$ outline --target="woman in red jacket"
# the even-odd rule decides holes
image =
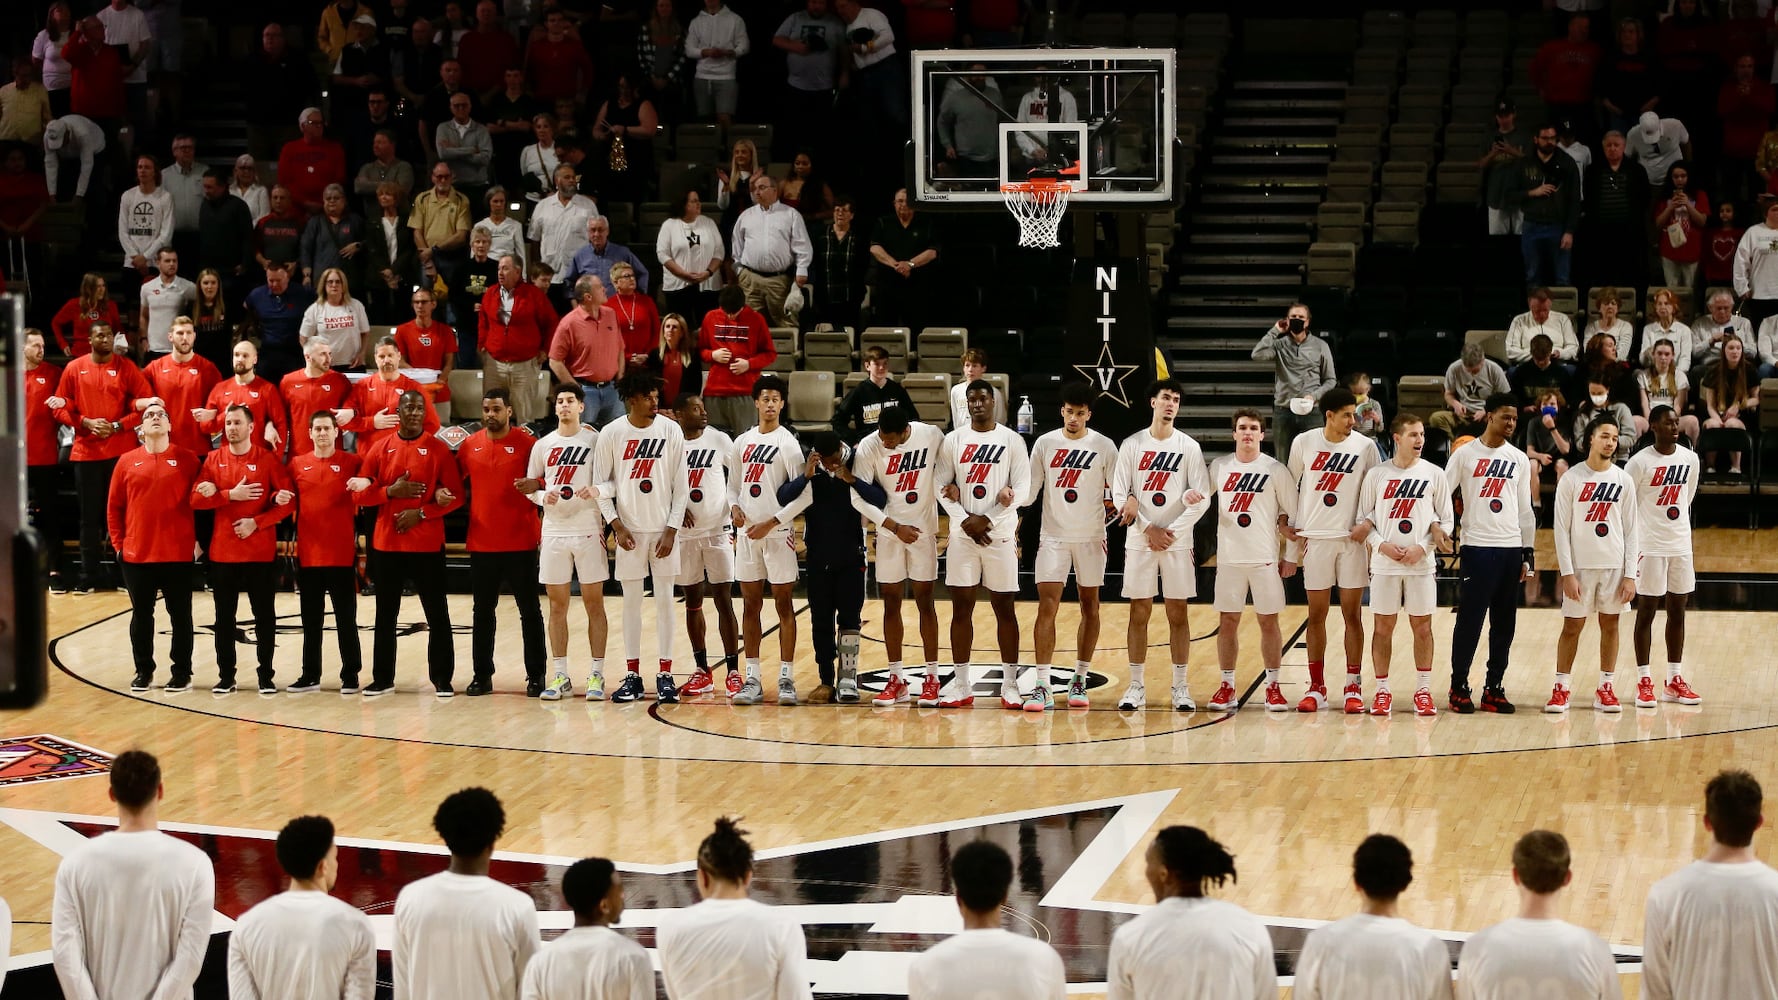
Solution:
[[[51,325],[55,338],[62,353],[70,357],[78,357],[89,352],[89,333],[93,324],[102,323],[115,330],[120,322],[115,302],[109,299],[105,278],[95,272],[83,275],[78,296],[69,300],[52,318]]]

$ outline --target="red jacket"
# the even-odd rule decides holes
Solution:
[[[290,440],[288,414],[282,399],[270,381],[255,374],[247,385],[240,385],[232,376],[214,385],[207,400],[207,407],[217,411],[214,419],[202,429],[213,435],[223,433],[228,406],[244,405],[254,416],[254,440],[256,444],[264,444],[264,427],[269,419],[282,441]]]
[[[413,321],[396,326],[392,335],[402,356],[411,367],[435,369],[441,371],[441,377],[430,397],[438,402],[448,402],[452,399],[447,382],[441,378],[446,360],[455,357],[458,352],[458,343],[452,326],[435,319],[429,327],[422,329]]]
[[[302,568],[355,566],[357,552],[354,517],[356,506],[346,487],[346,481],[358,474],[361,462],[359,455],[337,449],[326,460],[316,457],[312,450],[293,456],[288,469],[297,495],[297,559]]]
[[[191,415],[191,410],[205,408],[211,392],[223,378],[214,364],[204,357],[195,355],[185,364],[176,363],[170,353],[150,363],[144,371],[144,375],[153,391],[164,403],[168,413],[173,443],[192,452],[201,458],[211,450],[210,436]]]
[[[613,295],[606,301],[606,308],[615,315],[618,328],[623,337],[627,368],[628,356],[633,354],[648,355],[660,348],[660,313],[651,297],[637,293],[626,295]]]
[[[1751,161],[1756,157],[1766,126],[1778,104],[1778,93],[1770,83],[1757,79],[1751,80],[1747,94],[1741,93],[1739,84],[1732,80],[1723,84],[1719,92],[1717,111],[1723,134],[1721,154],[1726,157]]]
[[[160,453],[152,454],[138,446],[121,457],[109,485],[107,519],[109,535],[122,560],[128,563],[191,563],[195,550],[195,532],[190,491],[200,472],[200,459],[175,445]]]
[[[59,453],[58,425],[54,415],[44,402],[58,391],[61,374],[60,369],[46,362],[23,374],[24,390],[24,410],[26,421],[26,457],[28,466],[56,465]]]
[[[1556,104],[1585,104],[1592,100],[1594,78],[1602,56],[1599,46],[1592,42],[1573,43],[1564,38],[1545,42],[1537,51],[1530,66],[1530,79],[1545,102]]]
[[[294,489],[287,470],[274,453],[254,442],[244,455],[235,455],[227,444],[210,452],[203,461],[200,474],[191,486],[190,501],[193,509],[211,509],[216,511],[209,554],[212,562],[229,563],[271,562],[276,554],[276,523],[295,512],[295,503],[278,504],[275,499],[276,492]],[[243,481],[263,487],[261,497],[251,500],[232,500],[228,493]],[[235,522],[250,517],[258,526],[256,531],[244,540],[236,535]],[[205,481],[214,484],[217,491],[210,497],[203,497],[196,488]]]
[[[421,386],[411,378],[401,374],[392,382],[385,381],[374,373],[355,384],[348,403],[355,412],[350,429],[357,433],[357,451],[360,456],[369,456],[383,439],[396,436],[397,428],[379,430],[374,427],[374,416],[380,412],[396,413],[401,395],[408,390],[421,391]],[[431,402],[427,400],[425,404],[426,413],[423,426],[424,434],[429,437],[442,426]]]
[[[527,477],[529,457],[536,440],[525,428],[513,427],[501,439],[493,440],[485,429],[474,433],[460,445],[456,454],[464,481],[469,490],[469,525],[466,549],[471,552],[535,551],[540,543],[541,525],[538,508],[528,495],[513,488],[513,481]]]
[[[483,298],[480,311],[480,346],[496,361],[513,363],[536,359],[546,352],[559,317],[543,292],[527,281],[520,281],[513,291],[514,300],[508,324],[499,321],[501,288],[497,285],[488,289]]]
[[[118,457],[139,446],[134,429],[142,422],[134,401],[154,394],[134,362],[114,353],[105,365],[97,364],[90,353],[75,359],[63,370],[56,394],[67,401],[67,405],[53,411],[59,423],[75,428],[75,437],[70,454],[70,461],[100,461]],[[102,438],[87,429],[81,422],[82,417],[115,421],[122,425],[120,430]]]
[[[522,54],[514,35],[500,27],[488,33],[472,27],[458,42],[457,56],[462,70],[462,84],[465,89],[477,94],[485,94],[502,86],[505,68],[521,66]]]
[[[749,396],[760,373],[775,362],[777,356],[774,342],[765,319],[750,307],[744,306],[732,319],[720,309],[710,310],[703,319],[700,329],[699,351],[706,374],[703,395],[708,396]],[[711,355],[720,347],[727,347],[735,358],[743,358],[749,361],[749,369],[738,376],[731,373],[727,364],[716,362]]]
[[[72,113],[97,120],[122,118],[126,112],[124,70],[121,57],[113,46],[102,45],[96,49],[77,37],[65,43],[61,55],[72,67],[70,103]]]
[[[324,137],[312,143],[300,138],[284,144],[278,158],[278,182],[287,188],[298,205],[319,204],[322,200],[322,193],[328,184],[347,184],[345,153],[339,143]]]
[[[379,506],[372,542],[374,549],[386,552],[437,552],[444,547],[443,517],[464,504],[464,491],[458,465],[448,446],[429,432],[409,441],[396,434],[387,435],[374,450],[364,455],[359,474],[371,480],[372,485],[357,495],[358,506]],[[386,490],[403,475],[425,487],[419,497],[391,499]],[[397,531],[394,519],[401,511],[423,507],[425,517],[406,533]],[[450,504],[439,504],[435,496],[440,488],[449,489],[454,498]]]
[[[310,431],[312,415],[321,410],[337,410],[345,407],[352,390],[352,384],[339,372],[330,370],[318,378],[309,376],[306,369],[299,369],[284,376],[280,384],[280,394],[289,412],[290,426],[290,454],[294,456],[309,452],[313,447]]]
[[[64,304],[51,319],[51,327],[57,344],[63,353],[71,357],[78,357],[90,351],[90,328],[95,323],[102,322],[108,324],[115,334],[119,326],[119,315],[115,302],[108,298],[96,304],[96,309],[82,310],[78,295]]]
[[[576,97],[595,82],[593,65],[580,38],[570,31],[561,42],[552,42],[544,35],[530,41],[525,59],[532,93],[537,100],[552,104],[555,100],[565,97]]]

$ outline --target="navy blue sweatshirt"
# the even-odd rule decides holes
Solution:
[[[869,505],[881,508],[887,503],[887,492],[878,484],[856,480],[850,486],[818,465],[815,477],[799,475],[782,484],[777,495],[781,506],[795,500],[806,487],[813,490],[813,501],[803,514],[805,526],[804,541],[810,563],[852,562],[863,554],[864,538],[861,514],[853,504],[853,494]],[[843,459],[848,469],[852,466],[853,450],[846,446]]]

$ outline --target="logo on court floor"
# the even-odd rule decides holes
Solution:
[[[89,776],[108,773],[112,760],[111,755],[50,735],[35,735],[0,740],[0,787],[20,784]]]

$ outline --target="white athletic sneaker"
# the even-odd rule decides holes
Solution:
[[[1196,705],[1191,696],[1187,684],[1177,684],[1171,686],[1171,696],[1174,709],[1181,712],[1192,712],[1196,710]]]
[[[781,676],[778,682],[778,698],[777,703],[781,706],[795,706],[797,702],[797,693],[793,679]]]
[[[1118,710],[1123,711],[1135,711],[1144,708],[1146,700],[1145,687],[1141,680],[1131,681],[1118,703]]]
[[[1000,691],[1000,700],[1004,709],[1015,711],[1023,711],[1023,700],[1020,695],[1017,682],[1013,680],[1003,680]]]
[[[759,704],[763,699],[763,688],[759,678],[749,677],[744,682],[741,688],[731,699],[731,703],[735,705],[748,706]]]
[[[572,692],[571,678],[565,673],[557,673],[539,695],[540,700],[551,701],[560,700]]]

